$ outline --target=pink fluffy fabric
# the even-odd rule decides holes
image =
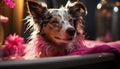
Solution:
[[[54,46],[46,42],[41,36],[37,35],[35,38],[28,43],[25,50],[25,54],[24,58],[27,59],[31,59],[43,57],[47,57],[58,56],[63,56],[68,54],[71,53],[72,50],[79,48],[84,48],[85,47],[83,37],[81,36],[76,37],[72,42],[73,43],[73,47],[72,48],[68,46]]]
[[[89,54],[102,53],[106,53],[104,52],[110,53],[110,52],[115,54],[117,57],[117,59],[118,57],[120,61],[120,41],[111,42],[105,43],[106,42],[97,41],[85,40],[86,48],[79,48],[72,51],[69,55],[78,55]]]
[[[106,43],[101,41],[97,41],[85,40],[84,41],[83,36],[79,36],[72,41],[73,45],[73,48],[72,49],[68,47],[64,46],[53,46],[49,44],[45,41],[44,40],[42,37],[38,36],[37,36],[28,44],[27,45],[25,50],[25,54],[24,58],[27,59],[33,59],[43,57],[50,57],[57,56],[76,55],[91,54],[100,53],[107,52],[111,52],[118,56],[119,58],[120,56],[120,41]]]
[[[9,35],[5,41],[5,44],[3,50],[3,57],[5,57],[7,59],[17,59],[21,58],[24,54],[24,52],[25,46],[23,45],[24,39],[21,37],[15,34],[13,35]]]
[[[10,8],[14,8],[15,4],[13,1],[14,0],[4,0],[5,4],[9,6]]]
[[[71,55],[76,55],[91,54],[97,53],[110,52],[114,53],[119,59],[120,55],[120,41],[106,43],[98,41],[94,41],[84,40],[83,36],[81,35],[74,38],[72,42],[69,42],[73,45],[69,46],[70,45],[66,46],[56,46],[56,45],[54,46],[45,41],[40,35],[38,35],[27,44],[24,47],[23,41],[24,43],[23,38],[19,37],[19,36],[14,34],[12,37],[12,35],[8,36],[9,37],[5,40],[5,44],[3,50],[3,57],[7,57],[9,59],[32,59],[44,57],[62,56]]]

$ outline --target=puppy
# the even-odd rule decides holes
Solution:
[[[27,44],[25,52],[26,55],[24,57],[29,59],[36,58],[44,57],[61,56],[68,55],[70,52],[76,49],[81,47],[85,47],[84,42],[82,26],[83,20],[82,16],[84,13],[85,15],[87,11],[83,3],[77,1],[73,3],[68,2],[65,7],[62,7],[58,9],[49,9],[41,3],[34,1],[28,1],[27,3],[27,7],[29,15],[30,16],[26,18],[28,23],[30,24],[28,25],[34,29],[34,30],[31,36],[31,41]]]

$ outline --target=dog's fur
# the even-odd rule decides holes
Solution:
[[[83,32],[82,27],[83,20],[82,15],[84,13],[86,13],[86,9],[83,3],[76,1],[77,2],[67,4],[65,7],[61,7],[60,9],[49,9],[46,7],[41,4],[43,3],[39,3],[34,1],[28,1],[27,4],[27,6],[29,14],[29,18],[27,18],[29,23],[30,23],[30,26],[32,26],[34,30],[34,34],[31,35],[34,37],[32,37],[30,42],[28,44],[25,51],[26,55],[24,56],[25,58],[27,57],[31,59],[34,58],[44,57],[59,56],[67,55],[72,51],[78,48],[86,46],[84,44]]]

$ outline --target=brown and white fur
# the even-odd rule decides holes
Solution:
[[[41,4],[43,3],[39,3],[34,1],[28,1],[27,4],[28,11],[29,13],[29,17],[26,18],[30,24],[30,28],[31,27],[31,25],[34,30],[34,32],[32,34],[31,40],[28,44],[25,51],[26,55],[23,57],[30,59],[42,57],[62,56],[70,54],[70,52],[78,48],[86,46],[84,44],[84,42],[82,26],[83,21],[82,14],[86,13],[86,9],[83,3],[77,1],[73,3],[68,2],[66,6],[58,9],[49,9],[46,7]]]

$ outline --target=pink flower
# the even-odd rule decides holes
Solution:
[[[5,57],[14,58],[12,57],[17,58],[18,58],[24,55],[24,51],[25,47],[23,44],[24,40],[23,38],[18,36],[19,35],[13,34],[15,35],[9,35],[5,41],[5,46],[3,50],[3,56]]]
[[[14,8],[15,4],[13,1],[14,0],[4,0],[4,1],[6,4],[7,5],[11,8]]]

